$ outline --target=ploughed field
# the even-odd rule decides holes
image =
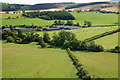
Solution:
[[[118,15],[116,14],[112,14],[108,13],[110,14],[105,13],[107,14],[100,13],[90,12],[82,13],[72,12],[70,13],[74,15],[73,16],[77,19],[73,20],[75,22],[73,23],[78,23],[82,26],[84,25],[84,21],[91,21],[93,25],[110,25],[116,23],[118,23]],[[2,14],[2,17],[1,15],[0,19],[2,19],[2,23],[3,21],[2,25],[31,25],[33,24],[37,26],[45,27],[47,25],[52,25],[54,21],[55,20],[45,20],[38,18],[25,18],[21,16],[23,15],[19,14]],[[17,19],[5,19],[9,17],[14,18],[15,18]],[[16,18],[17,16],[20,18]]]
[[[93,78],[99,78],[97,77],[102,78],[118,78],[118,54],[113,53],[101,52],[87,52],[83,51],[85,52],[80,51],[82,52],[76,51],[78,52],[74,52],[74,54],[85,67]]]
[[[39,46],[34,43],[27,44],[23,44],[3,43],[2,48],[3,53],[2,57],[3,69],[3,78],[76,78],[76,70],[68,56],[68,55],[65,50],[49,48],[45,49],[40,49]]]

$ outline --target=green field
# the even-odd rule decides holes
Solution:
[[[114,33],[116,34],[109,35],[96,40],[95,41],[96,43],[101,45],[104,46],[105,49],[111,49],[115,48],[118,44],[118,34],[120,33]]]
[[[118,54],[112,53],[102,52],[96,53],[98,52],[94,53],[96,52],[92,53],[94,52],[78,52],[78,51],[74,53],[82,64],[86,67],[89,72],[93,77],[94,78],[98,78],[96,77],[103,78],[118,78]]]
[[[108,23],[108,25],[116,23],[118,23],[118,15],[116,14],[109,14],[95,13],[88,13],[90,12],[86,13],[82,13],[72,12],[70,13],[74,15],[72,16],[75,16],[76,20],[73,20],[75,24],[76,23],[81,23],[79,24],[83,26],[84,22],[84,21],[88,20],[86,21],[90,21],[94,24],[92,25],[107,25]],[[25,25],[23,24],[28,25],[30,25],[35,24],[33,25],[45,27],[46,25],[50,25],[55,21],[53,20],[45,20],[37,18],[29,19],[31,18],[25,18],[21,17],[21,14],[2,14],[2,17],[0,19],[2,19],[2,25]],[[16,18],[14,17],[19,16],[19,18],[17,19],[5,19],[9,17],[9,16],[13,18]]]
[[[84,23],[84,21],[90,21],[94,24],[92,25],[104,25],[111,24],[118,23],[118,15],[116,14],[106,14],[100,13],[96,13],[92,12],[94,13],[90,12],[82,13],[73,12],[72,14],[74,15],[76,19],[75,22],[79,22],[82,26]]]
[[[27,44],[16,44],[10,43],[12,44],[7,43],[3,43],[2,47],[3,53],[2,60],[3,66],[3,78],[76,78],[76,70],[72,64],[71,60],[69,59],[68,55],[65,50],[57,49],[52,49],[54,48],[48,49],[42,49],[38,48],[39,46],[40,45],[35,45],[35,43]]]

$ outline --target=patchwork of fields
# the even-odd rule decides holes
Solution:
[[[86,21],[91,21],[93,25],[108,25],[113,24],[118,22],[118,15],[116,14],[109,14],[95,13],[82,13],[72,12],[70,13],[74,15],[73,16],[77,19],[72,21],[74,21],[74,23],[78,23],[83,26],[84,22],[84,21],[88,20]],[[32,18],[34,19],[30,18],[25,18],[21,16],[23,15],[19,14],[2,14],[2,17],[0,19],[2,19],[2,25],[25,25],[23,24],[28,25],[32,25],[33,24],[37,26],[46,27],[44,26],[49,25],[53,24],[54,20],[45,20],[37,18]],[[7,19],[5,18],[11,17],[12,18],[16,18],[17,16],[20,18],[14,19]]]
[[[13,44],[3,43],[2,47],[3,53],[2,60],[3,58],[3,77],[6,78],[76,78],[76,70],[72,64],[71,60],[69,59],[68,55],[65,50],[57,49],[43,49],[37,48],[40,46],[33,43],[29,44]]]
[[[58,48],[40,48],[40,46],[33,42],[29,44],[23,44],[5,43],[3,40],[2,49],[3,53],[2,54],[2,60],[3,74],[3,78],[77,78],[76,72],[77,72],[69,57],[66,51]],[[98,52],[76,51],[73,51],[74,54],[79,60],[88,70],[90,73],[94,78],[98,77],[107,78],[117,78],[118,76],[118,53]],[[80,23],[80,25],[84,25],[84,21],[90,21],[95,25],[109,25],[114,24],[118,22],[118,15],[116,14],[112,14],[92,13],[84,13],[70,12],[75,16],[76,20],[72,20],[76,23]],[[0,17],[0,20],[2,20],[2,25],[30,25],[35,24],[33,25],[44,27],[47,25],[51,25],[54,21],[55,20],[45,20],[37,18],[25,18],[20,15],[22,14],[2,14],[2,17]],[[77,39],[79,40],[83,40],[100,34],[108,31],[112,31],[118,29],[118,26],[114,26],[110,27],[93,27],[76,29],[70,30],[65,30],[75,33]],[[115,33],[111,35],[109,35],[95,40],[94,39],[95,43],[102,45],[105,49],[111,49],[118,45],[118,34],[120,33]],[[57,30],[55,31],[47,31],[51,38],[55,34],[53,33],[57,33],[62,30]],[[44,32],[38,32],[34,32],[39,34],[42,36]],[[17,19],[5,19],[9,17],[13,18]],[[17,16],[20,18],[16,18]]]
[[[110,53],[112,54],[105,52],[95,52],[97,53],[93,52],[95,53],[91,52],[74,52],[76,57],[77,57],[82,64],[86,67],[89,72],[93,77],[94,78],[98,78],[96,77],[103,78],[118,78],[118,54]]]

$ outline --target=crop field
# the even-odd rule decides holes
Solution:
[[[3,78],[76,78],[76,70],[72,64],[71,60],[69,59],[68,55],[65,50],[57,49],[50,48],[44,49],[39,48],[39,45],[36,45],[36,43],[26,44],[19,44],[7,43],[3,43],[2,48],[3,54],[2,58],[3,66]]]
[[[89,13],[82,13],[72,12],[70,13],[74,15],[73,16],[77,19],[72,21],[74,21],[74,23],[80,23],[81,27],[82,25],[83,27],[84,21],[88,20],[86,21],[91,21],[93,25],[108,25],[116,23],[118,23],[118,15],[116,14],[109,14],[95,13],[94,12],[92,13],[87,12]],[[53,24],[54,20],[45,20],[37,18],[32,18],[34,19],[30,18],[25,18],[20,15],[22,14],[2,14],[2,17],[0,19],[2,19],[2,25],[25,25],[23,24],[28,25],[32,25],[33,24],[37,26],[46,27],[44,26],[49,25]],[[16,18],[17,16],[20,18],[14,19],[7,19],[5,18],[11,17],[12,18]]]
[[[89,72],[93,77],[94,78],[98,78],[96,77],[103,78],[118,78],[118,54],[103,52],[81,52],[77,51],[73,53],[75,54],[75,55],[79,60],[87,69]]]

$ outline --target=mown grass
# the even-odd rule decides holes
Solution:
[[[96,77],[103,78],[118,78],[118,54],[114,53],[102,52],[82,52],[76,51],[78,52],[74,52],[75,55],[79,60],[87,69],[89,71],[90,75],[92,75],[93,78],[98,78]]]
[[[3,43],[2,45],[3,57],[2,55],[3,71],[3,78],[76,78],[76,70],[68,56],[65,50],[49,48],[45,49],[41,49],[37,47],[40,47],[34,43],[28,44],[19,44],[7,43]]]
[[[116,14],[106,14],[98,13],[94,13],[90,12],[92,13],[86,12],[88,13],[82,13],[72,12],[70,13],[74,15],[73,16],[77,19],[72,21],[74,21],[74,23],[80,23],[81,27],[82,26],[84,25],[84,21],[87,21],[85,20],[90,21],[91,21],[93,25],[108,25],[116,23],[118,23],[118,15]],[[28,25],[32,25],[33,24],[37,26],[46,27],[44,26],[49,25],[53,24],[54,20],[45,20],[37,18],[29,19],[31,18],[24,18],[20,15],[22,14],[2,14],[2,17],[0,19],[2,19],[2,25],[25,25],[23,24]],[[18,16],[20,17],[17,19],[5,19],[8,17],[12,17],[13,18],[17,17]]]

